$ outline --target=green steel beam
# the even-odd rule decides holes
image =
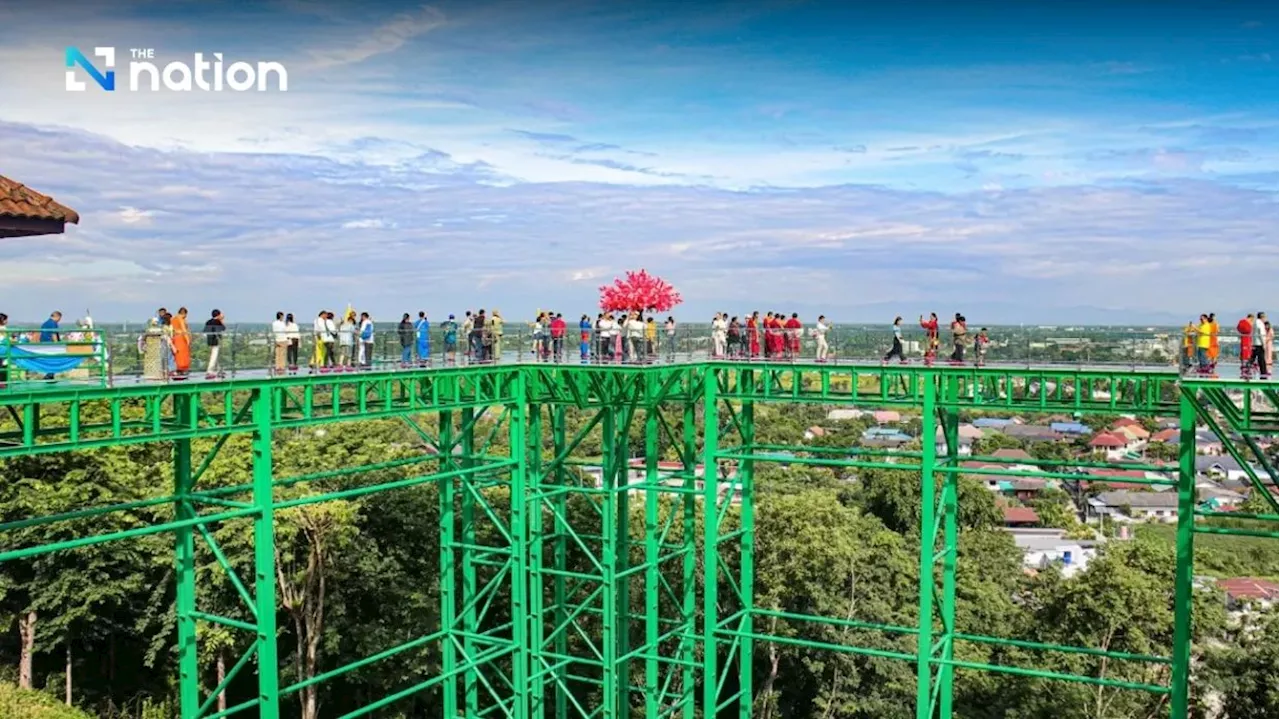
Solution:
[[[933,650],[935,587],[934,567],[938,529],[937,516],[938,494],[935,479],[937,384],[932,378],[926,377],[921,408],[921,430],[922,448],[921,471],[921,513],[918,582],[918,632],[916,658],[916,719],[932,719],[933,671],[931,657]]]
[[[0,523],[0,538],[8,530],[173,504],[175,518],[134,529],[20,548],[0,544],[0,562],[164,532],[174,533],[180,710],[183,718],[219,717],[253,709],[259,717],[278,718],[281,697],[415,647],[439,645],[441,673],[347,714],[369,714],[431,687],[440,686],[446,717],[630,717],[633,693],[641,695],[646,716],[712,716],[721,710],[751,717],[754,642],[774,642],[915,662],[918,717],[950,716],[956,667],[1170,694],[1170,717],[1186,716],[1190,667],[1193,540],[1198,531],[1276,537],[1276,531],[1197,525],[1216,513],[1195,510],[1193,435],[1197,424],[1247,437],[1276,433],[1276,390],[1258,383],[1179,378],[1171,373],[1059,368],[985,368],[786,365],[727,362],[649,366],[513,365],[362,373],[356,377],[300,376],[167,385],[14,387],[0,392],[0,458],[161,441],[173,443],[174,494]],[[1035,471],[960,468],[956,428],[961,411],[1179,414],[1182,442],[1178,465],[1143,464],[1141,470],[1176,474],[1179,508],[1173,656],[1162,658],[961,633],[955,625],[958,473],[1089,479],[1088,470],[1118,467],[1112,462],[1034,461]],[[274,512],[282,508],[408,487],[434,481],[440,496],[441,625],[438,631],[281,689],[276,624]],[[754,608],[754,468],[757,461],[921,471],[922,515],[918,619],[915,628],[768,612]],[[920,407],[924,442],[918,453],[755,443],[754,407],[759,402]],[[439,454],[277,479],[272,460],[273,432],[369,418],[403,419]],[[1171,687],[955,660],[956,641],[1172,665]],[[256,660],[257,692],[218,714],[207,712],[230,679],[202,700],[195,628],[200,620],[253,631],[255,638],[232,669],[232,676]],[[787,621],[812,621],[917,636],[915,654],[759,634],[753,618],[772,615]],[[198,611],[194,550],[198,532],[250,608],[248,621]],[[196,484],[236,433],[252,440],[252,482],[200,490]],[[275,489],[323,479],[350,480],[370,471],[408,468],[421,462],[437,465],[434,473],[277,501]],[[240,583],[208,526],[237,519],[253,523],[253,581]],[[629,485],[633,420],[643,424],[644,482]],[[568,508],[579,500],[595,508],[601,527],[573,526]],[[572,480],[574,466],[599,465],[605,482],[600,490]],[[599,431],[603,458],[574,456],[584,438]],[[510,620],[493,618],[494,599],[510,586]],[[567,437],[567,411],[592,413],[575,438]],[[682,470],[660,473],[657,458],[666,450],[680,458]],[[489,522],[499,545],[478,544],[477,522]],[[504,429],[513,448],[510,457],[488,449]],[[438,438],[415,423],[426,412],[438,415]],[[212,439],[210,453],[193,462],[192,439]],[[737,464],[737,477],[720,482],[717,467],[726,460]],[[482,439],[475,432],[490,408],[501,410]],[[640,496],[642,523],[632,524],[631,494]],[[702,590],[697,582],[697,534],[702,533]],[[1277,524],[1275,513],[1236,518]],[[940,426],[946,452],[940,457],[932,439]],[[694,468],[700,458],[706,472],[697,489]],[[721,552],[736,541],[736,564]],[[1059,465],[1085,470],[1084,475],[1055,471]],[[588,571],[570,570],[575,557],[585,562]],[[200,515],[199,505],[229,509]],[[1263,473],[1274,481],[1274,466],[1262,462]],[[679,415],[679,432],[664,414]]]

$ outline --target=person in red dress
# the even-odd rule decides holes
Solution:
[[[1237,325],[1237,331],[1240,337],[1240,368],[1241,378],[1251,378],[1254,361],[1252,357],[1253,345],[1253,340],[1252,336],[1254,323],[1254,316],[1251,312],[1245,318],[1240,320]]]
[[[792,313],[791,317],[785,322],[786,334],[786,339],[788,346],[789,354],[792,359],[799,357],[801,348],[801,338],[802,324],[798,318],[798,313]]]
[[[931,364],[936,355],[938,344],[938,321],[936,313],[931,313],[928,321],[923,316],[920,316],[920,326],[925,330],[925,336],[924,359],[926,363]]]
[[[774,349],[773,312],[767,312],[764,317],[762,323],[764,338],[764,357],[768,359],[772,358]]]
[[[747,331],[750,357],[754,358],[759,357],[760,353],[759,322],[759,312],[755,310],[747,320]]]

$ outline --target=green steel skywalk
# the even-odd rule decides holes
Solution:
[[[174,536],[180,696],[183,717],[278,716],[281,703],[308,686],[427,645],[439,652],[443,670],[346,716],[371,714],[417,692],[439,686],[449,717],[672,717],[751,716],[754,644],[773,641],[914,663],[918,717],[950,716],[956,668],[1059,679],[1168,695],[1169,717],[1188,715],[1194,534],[1206,531],[1276,538],[1276,463],[1257,440],[1277,433],[1275,384],[1179,378],[1170,372],[1069,368],[1047,369],[785,365],[719,362],[644,366],[522,364],[110,387],[49,387],[0,389],[0,458],[140,443],[171,442],[175,480],[172,494],[45,517],[18,518],[0,525],[0,562],[161,532]],[[1123,481],[1172,486],[1178,495],[1175,646],[1169,658],[1042,644],[956,630],[958,475],[1086,479],[1116,467],[1168,474]],[[275,511],[425,484],[439,488],[441,617],[438,630],[303,682],[281,685],[276,622]],[[769,462],[849,468],[886,468],[919,472],[923,496],[917,621],[908,627],[770,611],[754,606],[755,469]],[[1160,415],[1179,418],[1180,460],[1172,465],[1080,461],[1071,472],[1044,462],[972,456],[984,469],[961,468],[958,435],[960,411]],[[921,413],[920,450],[831,449],[756,442],[755,408],[770,403],[814,403],[830,407],[916,407]],[[272,437],[276,432],[372,418],[392,418],[408,423],[431,451],[406,459],[288,477],[275,474]],[[1231,516],[1257,525],[1243,530],[1209,522],[1221,512],[1196,509],[1195,451],[1197,425],[1216,433],[1270,503],[1270,513]],[[1171,667],[1169,684],[1149,684],[957,660],[956,644],[999,645]],[[161,506],[172,507],[172,519],[129,530],[81,536],[36,546],[15,546],[11,530]],[[247,649],[220,687],[202,686],[196,627],[204,623],[243,633]],[[893,648],[845,645],[766,633],[771,618],[874,630],[899,639]],[[203,612],[196,566],[197,544],[203,544],[225,571],[243,606],[234,617]],[[227,486],[210,482],[209,468],[236,434],[249,439],[251,481]],[[248,577],[228,562],[213,529],[233,520],[252,523],[253,563]],[[239,676],[256,676],[257,693],[233,696],[226,711],[215,711],[215,698]],[[587,503],[600,519],[585,526],[569,521],[569,504]],[[343,479],[342,488],[299,495],[284,488]],[[361,485],[359,476],[397,469],[400,478]],[[590,418],[579,431],[568,432],[570,412]],[[679,457],[676,470],[658,464],[663,453]],[[643,527],[632,527],[632,507],[643,507]],[[599,455],[581,450],[587,438],[599,441]],[[598,468],[598,481],[583,480],[582,468]],[[193,439],[212,446],[208,453],[193,452]],[[1044,470],[997,468],[1015,462]]]

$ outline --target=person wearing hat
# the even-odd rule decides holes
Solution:
[[[458,325],[454,314],[449,314],[447,320],[441,324],[444,345],[443,356],[446,363],[452,362],[456,364],[456,358],[458,334]]]

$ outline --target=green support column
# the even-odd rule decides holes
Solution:
[[[615,536],[615,564],[614,585],[616,589],[616,656],[620,659],[616,674],[618,683],[617,717],[624,719],[630,715],[631,661],[628,657],[631,651],[630,621],[631,617],[631,578],[628,572],[631,565],[630,508],[630,418],[635,414],[635,400],[631,399],[632,405],[618,408],[625,420],[615,427],[616,437],[614,447],[617,467],[616,516],[614,523]],[[620,576],[625,577],[620,581],[616,580]]]
[[[934,558],[938,528],[936,523],[937,495],[934,477],[936,449],[934,439],[936,435],[936,409],[937,375],[927,371],[922,377],[923,393],[921,431],[921,534],[919,555],[918,604],[917,682],[916,713],[917,719],[931,719],[933,618],[934,608]]]
[[[717,702],[717,646],[716,630],[718,622],[717,599],[718,573],[717,476],[718,418],[716,372],[709,369],[706,373],[703,389],[703,482],[702,507],[703,529],[703,615],[702,639],[703,645],[703,717],[715,717]]]
[[[620,643],[618,634],[623,622],[618,615],[619,599],[617,572],[618,554],[616,525],[618,510],[618,455],[615,407],[601,408],[603,445],[602,450],[602,480],[603,498],[601,531],[602,603],[602,623],[601,634],[603,719],[624,719],[618,714],[626,695],[625,681],[618,678],[618,650]]]
[[[462,589],[458,599],[463,605],[462,628],[465,633],[462,639],[464,659],[469,666],[478,649],[473,638],[478,632],[477,610],[473,599],[477,593],[478,581],[473,549],[476,545],[475,516],[475,499],[471,491],[460,491],[462,521],[461,532],[463,545],[456,554],[461,554]],[[469,407],[461,410],[461,430],[462,466],[470,470],[475,464],[475,410]],[[473,717],[479,713],[479,683],[476,670],[470,666],[463,672],[464,716]],[[459,482],[475,482],[475,474],[467,474],[460,478]]]
[[[269,388],[253,389],[252,486],[252,501],[258,513],[254,521],[254,588],[257,618],[259,719],[279,719],[278,657],[276,619],[276,576],[275,564],[272,429],[273,408],[272,393]]]
[[[692,400],[684,404],[682,415],[682,448],[684,480],[684,491],[681,498],[682,530],[685,553],[682,565],[682,605],[681,612],[684,634],[680,642],[679,657],[682,664],[681,699],[684,703],[684,719],[695,719],[697,704],[695,693],[696,689],[697,609],[697,558],[696,521],[697,505],[695,472],[697,461],[697,438],[696,405]]]
[[[751,719],[753,698],[753,641],[749,635],[754,632],[753,612],[754,574],[754,460],[749,459],[741,461],[738,469],[741,491],[740,518],[742,533],[740,540],[740,602],[744,613],[740,624],[742,635],[740,639],[738,656],[740,693],[739,700],[739,712],[741,719]],[[751,448],[754,444],[754,402],[743,401],[740,420],[743,446]],[[754,454],[754,449],[747,449],[748,455]],[[730,495],[725,501],[732,501]]]
[[[178,655],[180,712],[182,717],[197,717],[200,705],[200,683],[196,620],[192,613],[196,610],[196,578],[194,536],[194,527],[188,526],[175,530],[175,562],[176,584],[175,609],[177,624],[177,651]],[[179,439],[174,442],[174,503],[175,517],[178,521],[193,519],[196,511],[188,499],[193,488],[191,439]],[[190,414],[191,400],[190,395],[174,395],[174,412],[177,417],[184,418]]]
[[[603,603],[603,617],[600,646],[603,656],[602,681],[603,719],[626,719],[628,714],[627,703],[627,678],[619,659],[626,654],[627,611],[626,592],[622,588],[628,580],[617,576],[626,568],[625,552],[626,510],[627,479],[626,442],[618,426],[616,406],[601,408],[604,445],[602,451],[604,501],[600,526],[600,564],[603,568],[604,591],[599,593]]]
[[[446,677],[442,686],[443,712],[446,719],[456,719],[458,715],[458,677],[454,674],[457,664],[457,650],[452,638],[456,620],[456,602],[457,590],[455,558],[455,531],[457,519],[455,513],[455,478],[439,479],[438,488],[440,515],[440,592],[441,630],[448,633],[442,637],[442,674]],[[439,432],[440,472],[456,471],[457,467],[453,452],[454,438],[453,415],[452,411],[441,411],[439,415]]]
[[[659,559],[663,550],[659,547],[660,529],[658,459],[660,451],[658,406],[646,407],[644,440],[645,454],[645,477],[644,481],[645,505],[644,546],[645,560],[645,681],[645,711],[647,717],[657,717],[661,703],[658,694],[660,687],[660,667],[658,662],[659,638],[662,630],[659,622],[661,592]]]
[[[526,520],[527,499],[526,494],[530,449],[527,435],[527,377],[521,372],[517,379],[516,397],[509,409],[509,445],[517,463],[511,472],[509,501],[512,562],[511,574],[511,600],[512,640],[515,646],[512,662],[513,701],[510,713],[511,719],[526,719],[529,715],[530,694],[529,671],[531,655],[529,637],[531,618],[529,610],[528,575],[525,561],[529,556]],[[540,456],[540,436],[531,450]],[[537,621],[542,622],[539,614]]]
[[[1196,394],[1183,392],[1180,396],[1180,429],[1178,487],[1178,508],[1176,538],[1176,565],[1174,581],[1174,632],[1172,652],[1172,677],[1170,695],[1170,718],[1175,719],[1186,719],[1189,708],[1189,678],[1191,663],[1195,503],[1196,498],[1195,479],[1196,473],[1195,458],[1197,409],[1195,403]]]
[[[552,529],[555,534],[554,547],[554,564],[557,571],[553,581],[554,608],[554,626],[558,628],[564,626],[568,616],[566,578],[564,573],[568,570],[568,536],[553,520]],[[567,446],[566,427],[566,410],[562,404],[554,407],[552,422],[552,438],[555,457],[563,457]],[[568,695],[563,683],[568,672],[567,668],[561,667],[555,670],[556,681],[554,686],[555,708],[554,719],[568,719]],[[568,653],[568,629],[556,632],[554,648],[558,664]],[[557,492],[553,503],[557,517],[567,517],[568,507],[566,492]],[[567,474],[562,461],[555,468],[555,488],[563,488],[567,483]]]
[[[527,663],[530,673],[528,712],[530,716],[541,717],[545,714],[544,704],[550,675],[544,673],[542,655],[545,636],[544,568],[545,558],[546,524],[538,495],[545,483],[542,446],[542,407],[532,403],[528,409],[528,429],[522,451],[528,456],[525,482],[526,492],[522,504],[527,508],[526,523],[528,530],[528,567],[513,567],[513,571],[519,571],[528,578],[528,634],[529,659]]]
[[[949,662],[954,658],[954,638],[955,631],[957,551],[958,539],[958,489],[959,473],[946,471],[943,478],[942,505],[943,540],[945,549],[942,572],[942,593],[940,606],[943,632],[942,643],[937,656]],[[959,467],[959,411],[954,404],[959,396],[957,385],[959,378],[951,376],[946,378],[945,407],[941,410],[942,428],[946,446],[946,467]],[[954,667],[949,663],[938,666],[938,714],[942,717],[952,717],[952,707]],[[933,438],[923,437],[924,441],[932,443]]]

